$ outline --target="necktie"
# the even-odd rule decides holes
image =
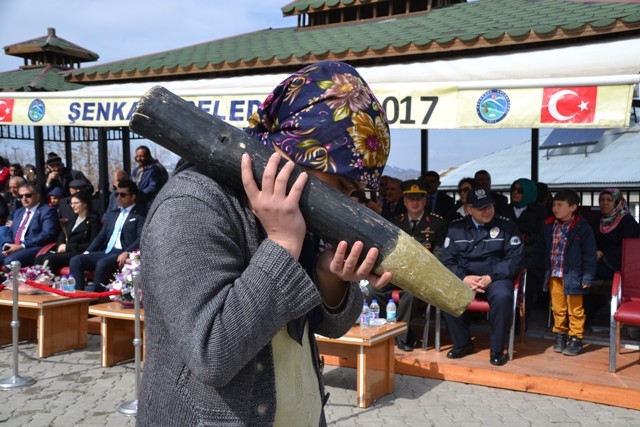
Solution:
[[[114,229],[107,245],[106,251],[104,252],[108,254],[115,246],[119,239],[122,227],[123,227],[124,219],[126,213],[126,209],[120,209],[120,213],[115,224]]]
[[[31,211],[27,209],[17,231],[14,241],[15,244],[21,244],[22,235],[25,229],[30,217]]]
[[[426,211],[427,213],[431,213],[433,210],[433,197],[429,196],[427,196],[426,205]]]
[[[419,220],[411,220],[411,234],[413,235],[415,231],[418,221]]]

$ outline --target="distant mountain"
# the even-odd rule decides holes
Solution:
[[[418,178],[420,176],[420,172],[416,170],[410,169],[405,169],[393,166],[394,165],[387,165],[384,170],[384,175],[386,175],[403,180],[414,179]]]

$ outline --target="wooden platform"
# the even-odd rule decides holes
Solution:
[[[459,382],[580,400],[640,410],[640,350],[625,348],[618,356],[616,373],[609,373],[609,348],[606,344],[607,332],[585,337],[584,351],[578,356],[572,357],[552,352],[553,334],[545,327],[538,325],[538,329],[530,333],[522,344],[516,336],[514,359],[499,368],[489,363],[489,335],[483,332],[473,333],[475,353],[461,359],[447,359],[446,354],[452,348],[445,328],[442,332],[442,347],[440,352],[436,352],[433,346],[433,329],[430,334],[429,346],[425,352],[419,348],[411,352],[404,352],[395,347],[395,373],[399,374]],[[338,366],[356,367],[356,361],[342,359]],[[627,347],[637,347],[640,342],[629,341]],[[532,334],[540,338],[531,338]]]
[[[625,349],[618,357],[618,370],[615,374],[608,371],[609,347],[592,344],[586,344],[582,354],[572,358],[552,351],[553,340],[547,339],[527,338],[525,343],[515,343],[514,359],[501,367],[492,366],[489,361],[488,337],[478,335],[474,341],[476,352],[462,359],[451,360],[446,358],[446,353],[452,346],[445,342],[441,352],[437,352],[431,347],[424,351],[418,349],[408,353],[395,349],[396,373],[466,383],[575,399],[640,410],[640,351]]]

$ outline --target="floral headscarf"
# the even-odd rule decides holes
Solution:
[[[614,208],[608,216],[602,216],[600,220],[600,232],[605,234],[615,229],[624,215],[629,214],[627,203],[619,189],[611,187],[600,192],[599,197],[606,193],[614,197]]]
[[[390,151],[390,136],[387,118],[378,101],[366,83],[352,66],[341,62],[320,62],[308,66],[290,76],[275,88],[249,120],[249,125],[245,130],[263,143],[301,166],[348,178],[376,190]]]

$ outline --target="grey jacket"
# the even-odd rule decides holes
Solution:
[[[191,169],[174,176],[158,195],[148,214],[141,242],[141,279],[145,313],[146,357],[138,405],[137,424],[141,426],[205,426],[272,425],[275,413],[275,382],[271,338],[290,321],[313,311],[316,319],[314,332],[331,337],[340,337],[355,323],[362,305],[362,296],[356,285],[351,285],[344,309],[337,313],[331,313],[325,309],[316,286],[300,264],[283,248],[269,240],[262,240],[256,222],[245,197]],[[320,386],[323,403],[325,399],[315,342],[312,338]]]

